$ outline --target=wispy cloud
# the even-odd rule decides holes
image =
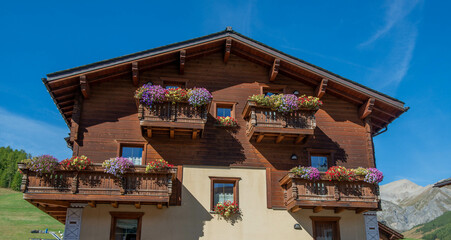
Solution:
[[[68,129],[57,127],[50,124],[21,116],[10,112],[5,109],[0,107],[0,146],[10,146],[17,149],[23,149],[27,152],[33,155],[50,154],[60,159],[70,156],[71,152],[67,147],[63,138],[67,136]]]
[[[377,30],[369,39],[359,45],[359,47],[363,47],[367,46],[371,44],[388,33],[396,24],[402,20],[416,7],[420,0],[394,0],[392,1],[388,1],[389,5],[388,4],[387,10],[385,14],[385,20],[384,25]]]
[[[373,46],[376,51],[387,53],[375,68],[380,69],[370,74],[368,82],[375,82],[374,87],[388,92],[395,91],[397,87],[403,80],[408,72],[412,60],[418,33],[418,21],[409,16],[412,12],[419,4],[421,0],[410,1],[406,0],[396,0],[394,1],[388,1],[388,5],[385,14],[384,23],[369,39],[358,45],[358,48],[363,49]],[[388,41],[382,41],[382,39],[388,39]]]

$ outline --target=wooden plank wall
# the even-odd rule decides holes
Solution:
[[[246,140],[245,131],[245,120],[240,116],[248,96],[260,93],[260,83],[269,83],[269,69],[248,61],[232,54],[225,65],[222,53],[216,53],[186,62],[184,74],[179,75],[179,65],[175,63],[156,69],[140,72],[141,84],[151,81],[155,84],[162,84],[160,77],[188,79],[187,87],[205,87],[213,93],[215,101],[236,102],[236,118],[241,128],[234,132],[215,127],[213,117],[210,115],[201,139],[191,140],[188,136],[171,139],[167,136],[155,136],[150,139],[143,138],[141,132],[137,115],[137,110],[133,96],[135,89],[130,75],[123,77],[91,85],[91,97],[83,101],[80,127],[78,155],[87,155],[95,162],[101,162],[118,154],[118,142],[135,141],[148,141],[145,158],[147,162],[159,158],[163,158],[173,164],[207,165],[224,166],[234,165],[241,166],[266,167],[275,171],[271,176],[272,206],[282,206],[282,190],[277,182],[286,171],[295,166],[309,164],[307,148],[324,149],[333,150],[336,164],[348,167],[374,167],[373,153],[368,140],[370,136],[363,121],[358,117],[358,106],[327,94],[322,99],[325,105],[316,113],[317,127],[314,135],[302,146],[283,141],[278,144],[266,139],[257,144]],[[291,93],[295,90],[308,95],[314,94],[315,86],[309,86],[279,74],[271,84],[287,85],[286,92]],[[292,154],[298,155],[298,160],[294,161],[290,159]]]

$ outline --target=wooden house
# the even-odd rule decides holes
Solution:
[[[348,182],[327,180],[323,172],[333,166],[375,168],[373,137],[385,131],[390,123],[407,110],[401,101],[265,45],[228,28],[220,32],[186,41],[49,74],[43,82],[70,130],[70,136],[66,139],[75,156],[87,155],[95,164],[85,171],[58,170],[50,177],[42,177],[25,167],[22,188],[26,200],[66,225],[65,239],[379,239],[375,212],[380,208],[378,185],[359,180]],[[196,108],[183,103],[160,103],[149,108],[138,103],[134,97],[135,91],[146,82],[166,88],[176,87],[187,88],[202,87],[211,92],[213,97],[208,105]],[[297,110],[287,115],[247,100],[254,94],[283,94],[316,96],[324,103],[318,111]],[[101,164],[108,159],[122,156],[134,159],[135,168],[118,179],[105,172]],[[313,166],[322,169],[321,180],[312,181],[300,178],[288,170],[298,166]],[[228,218],[221,217],[214,212],[215,204],[228,199],[239,205],[240,213]],[[146,173],[145,165],[157,159],[163,159],[175,166],[164,171]],[[217,116],[229,116],[236,119],[237,126],[233,128],[218,126]]]

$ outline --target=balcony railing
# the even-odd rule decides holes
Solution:
[[[160,134],[168,134],[172,139],[177,135],[188,135],[195,139],[196,139],[204,128],[206,121],[207,123],[208,110],[209,106],[193,107],[186,102],[181,102],[173,104],[169,102],[162,103],[158,103],[154,104],[150,107],[140,104],[138,108],[138,117],[140,120],[140,124],[145,134],[149,137]]]
[[[131,202],[165,204],[169,204],[170,197],[172,193],[173,180],[175,179],[177,169],[171,169],[159,172],[145,173],[145,166],[135,166],[133,170],[125,174],[120,178],[104,172],[104,168],[100,165],[94,165],[88,170],[78,171],[57,170],[52,175],[40,176],[35,172],[31,171],[23,165],[18,165],[23,173],[21,189],[24,193],[24,199],[35,200],[58,200],[75,201],[118,202]]]
[[[283,140],[290,139],[297,143],[301,143],[304,138],[309,135],[313,135],[316,124],[315,115],[315,110],[302,109],[286,114],[275,111],[268,107],[259,105],[252,101],[248,101],[243,111],[243,118],[247,121],[246,126],[246,133],[250,141],[254,138],[256,142],[260,142],[265,138],[273,138],[277,144]]]
[[[316,211],[319,211],[325,208],[328,209],[333,209],[337,212],[346,209],[353,209],[359,212],[378,209],[379,203],[379,194],[378,185],[371,184],[367,183],[360,179],[352,182],[340,181],[332,181],[326,180],[323,174],[321,180],[313,181],[303,179],[296,177],[293,173],[289,173],[279,181],[284,189],[284,196],[285,204],[288,210],[295,211],[302,208],[312,208]]]

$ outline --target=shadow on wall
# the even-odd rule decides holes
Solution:
[[[183,186],[182,193],[182,207],[169,207],[168,211],[157,210],[151,213],[143,226],[143,239],[161,239],[184,240],[196,240],[204,236],[204,228],[205,222],[210,221],[213,217],[190,192],[188,189]]]
[[[289,213],[293,218],[302,228],[303,229],[299,231],[305,231],[313,238],[312,220],[307,216],[299,213],[294,213],[290,211],[288,211]]]
[[[308,158],[308,148],[315,149],[321,149],[330,150],[334,156],[334,160],[329,161],[330,166],[336,165],[339,162],[347,162],[348,156],[345,150],[335,141],[330,138],[322,131],[320,127],[316,127],[313,136],[308,137],[308,139],[305,144],[292,144],[294,143],[284,144],[281,143],[277,144],[272,140],[264,141],[258,143],[251,141],[252,144],[264,158],[268,160],[276,170],[283,170],[287,171],[296,166],[310,166],[310,162]],[[299,158],[296,160],[292,160],[291,157],[293,153]]]
[[[188,165],[193,164],[221,166],[228,166],[233,164],[242,163],[246,158],[243,147],[237,136],[240,129],[232,129],[215,126],[215,119],[209,114],[201,139],[192,140],[189,136],[177,136],[173,139],[171,139],[167,136],[154,136],[151,138],[146,138],[150,145],[150,154],[147,158],[147,161],[151,161],[156,158],[163,158],[175,165]],[[179,153],[183,151],[183,155]]]

